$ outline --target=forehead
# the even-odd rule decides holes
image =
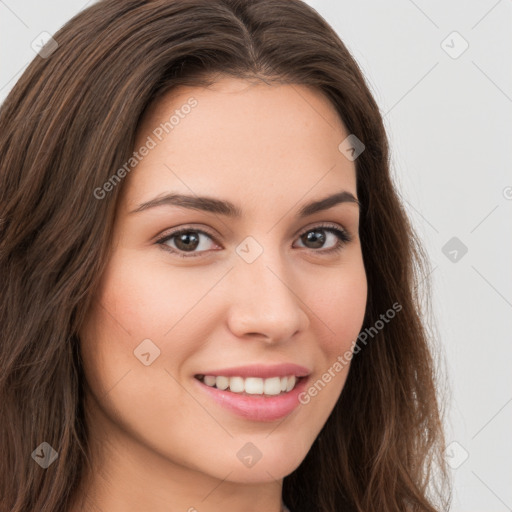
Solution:
[[[237,202],[250,204],[264,198],[268,204],[288,198],[295,202],[310,191],[316,196],[342,189],[356,193],[355,165],[340,152],[338,147],[348,133],[333,105],[322,93],[310,87],[298,85],[273,85],[228,78],[219,81],[208,87],[179,87],[159,99],[148,108],[139,127],[135,150],[152,139],[154,146],[128,176],[126,199],[132,207],[140,199],[159,193],[172,191],[240,198]]]

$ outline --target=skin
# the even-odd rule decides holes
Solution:
[[[284,419],[270,422],[246,420],[217,404],[195,384],[194,375],[208,369],[263,363],[293,362],[310,368],[312,384],[352,345],[362,326],[367,296],[367,284],[359,237],[359,207],[348,201],[300,220],[296,213],[303,204],[345,190],[357,197],[355,164],[344,156],[337,147],[349,135],[332,105],[322,94],[305,86],[277,85],[223,78],[208,88],[180,87],[150,106],[138,130],[136,149],[143,145],[152,131],[193,96],[199,103],[125,178],[116,218],[110,258],[80,337],[88,390],[85,403],[95,469],[84,482],[76,510],[177,512],[280,511],[283,478],[298,467],[327,420],[344,386],[349,366],[340,371],[307,405],[301,405]],[[226,199],[236,204],[244,213],[240,220],[169,205],[129,214],[140,204],[170,191]],[[192,250],[200,257],[179,258],[154,241],[160,236],[182,226],[211,231],[216,239],[199,234],[201,245]],[[337,237],[327,231],[324,245],[316,246],[300,235],[325,222],[334,223],[353,237],[338,253],[320,254],[337,243]],[[147,337],[159,348],[161,355],[146,367],[134,355],[135,348]],[[247,236],[252,236],[264,251],[249,265],[235,250]],[[249,441],[263,454],[255,465],[247,468],[235,455]],[[167,246],[188,254],[175,238]]]

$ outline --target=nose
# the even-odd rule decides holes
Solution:
[[[267,250],[255,261],[249,264],[244,261],[238,261],[234,269],[230,272],[229,281],[229,291],[230,303],[228,315],[228,326],[232,333],[239,338],[262,337],[267,344],[273,344],[285,341],[298,333],[306,330],[309,324],[309,318],[305,310],[308,310],[300,291],[293,286],[294,281],[290,268],[285,265],[279,256],[273,257]]]

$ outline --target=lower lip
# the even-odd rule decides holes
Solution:
[[[308,378],[304,377],[299,380],[294,388],[289,392],[274,396],[254,395],[244,395],[235,393],[225,390],[221,390],[207,385],[195,378],[194,380],[204,392],[208,393],[211,398],[224,407],[238,415],[246,419],[253,421],[274,421],[283,418],[295,410],[300,403],[298,397],[301,392],[305,389]]]

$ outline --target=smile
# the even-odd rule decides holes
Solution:
[[[207,386],[222,390],[227,390],[233,393],[249,395],[276,396],[292,391],[299,379],[295,375],[291,375],[282,377],[277,376],[268,378],[232,376],[197,375],[196,378]]]
[[[208,401],[212,401],[212,405],[246,420],[262,422],[278,420],[288,415],[301,405],[298,398],[305,388],[311,377],[312,369],[290,361],[271,364],[251,364],[243,366],[203,369],[194,375],[192,380],[198,393]]]

